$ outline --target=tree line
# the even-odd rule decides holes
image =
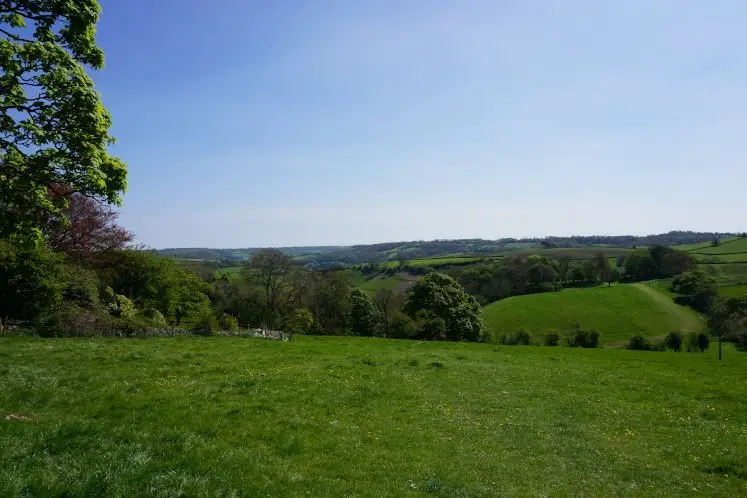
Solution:
[[[654,246],[649,248],[634,250],[626,256],[617,256],[615,269],[603,252],[597,252],[591,260],[575,261],[566,256],[556,259],[547,256],[535,255],[524,257],[516,256],[506,257],[501,260],[476,264],[455,272],[458,280],[466,290],[484,304],[512,296],[535,293],[556,291],[566,287],[574,287],[606,283],[610,285],[614,282],[621,280],[630,282],[672,277],[695,267],[695,260],[686,253],[663,246]]]

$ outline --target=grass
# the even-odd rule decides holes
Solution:
[[[511,297],[488,305],[483,308],[483,316],[486,325],[492,328],[496,338],[505,333],[512,333],[524,328],[538,339],[551,330],[556,330],[563,334],[576,319],[585,328],[594,328],[600,332],[602,344],[621,344],[627,342],[631,336],[638,334],[648,337],[661,337],[674,330],[687,331],[701,330],[702,324],[697,314],[688,308],[676,305],[669,297],[643,284],[603,286],[589,288],[567,289],[557,292]]]
[[[375,296],[379,290],[387,289],[397,292],[404,290],[409,284],[417,279],[417,277],[407,275],[407,274],[398,273],[390,276],[386,275],[380,275],[370,279],[366,280],[361,283],[353,283],[353,285],[357,287],[371,297]]]
[[[0,338],[0,496],[22,496],[507,496],[741,496],[747,492],[747,364],[743,355],[727,348],[724,362],[717,362],[714,349],[704,354],[638,352],[612,349],[595,350],[432,343],[352,338],[300,338],[289,343],[239,338],[190,338],[143,340],[41,340]]]
[[[709,255],[728,254],[745,253],[747,256],[747,238],[742,237],[738,238],[734,238],[722,240],[720,246],[709,246],[704,248],[700,248],[692,251],[691,252],[698,254],[711,254]]]
[[[216,275],[219,277],[225,274],[232,278],[237,277],[240,273],[243,266],[235,266],[231,267],[225,267],[216,269]]]
[[[719,287],[719,294],[725,296],[747,296],[747,284],[742,284],[740,285],[723,285]]]
[[[718,280],[720,284],[730,284],[747,283],[747,264],[724,263],[726,264],[701,264],[697,266],[708,274],[713,276]]]

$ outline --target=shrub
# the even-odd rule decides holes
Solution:
[[[697,333],[693,332],[686,337],[685,343],[685,347],[688,352],[704,352],[709,349],[710,343],[710,338],[708,334],[704,332]]]
[[[500,338],[499,342],[503,345],[516,345],[518,344],[517,339],[514,334],[508,333],[504,333]]]
[[[708,334],[704,332],[699,332],[697,338],[698,347],[702,353],[709,349],[710,343],[710,338]]]
[[[313,315],[307,308],[299,308],[294,311],[287,324],[287,328],[289,332],[299,334],[308,334],[313,325]]]
[[[655,340],[651,343],[650,348],[650,350],[653,351],[663,352],[666,351],[666,346],[663,340]]]
[[[544,345],[547,346],[558,346],[560,339],[560,337],[558,333],[554,331],[551,331],[545,336],[544,341]]]
[[[408,315],[399,311],[395,311],[390,320],[389,330],[391,338],[406,339],[410,339],[415,337],[419,333],[418,324]]]
[[[640,335],[635,335],[631,337],[628,346],[627,344],[627,349],[634,350],[647,350],[652,349],[646,338]]]
[[[213,311],[209,308],[205,308],[198,314],[196,322],[192,330],[197,334],[207,336],[214,335],[218,328],[218,322]]]
[[[684,346],[686,351],[692,353],[698,351],[697,333],[691,331],[684,339]]]
[[[166,320],[162,313],[158,310],[154,308],[147,308],[140,313],[140,315],[142,318],[149,322],[150,325],[155,328],[166,328],[168,325]]]
[[[530,345],[531,343],[531,335],[524,329],[520,329],[516,336],[516,344],[519,345]]]
[[[568,339],[568,346],[572,347],[595,348],[599,347],[599,341],[600,335],[595,329],[586,330],[582,329],[577,323],[574,329]]]
[[[238,320],[235,316],[227,313],[223,313],[218,320],[218,328],[223,331],[235,331],[239,329]]]
[[[111,301],[107,306],[107,309],[112,316],[120,318],[134,318],[136,311],[135,307],[132,301],[125,296],[115,293]]]
[[[666,347],[676,352],[681,351],[682,341],[682,334],[677,331],[670,332],[665,338],[664,341]]]

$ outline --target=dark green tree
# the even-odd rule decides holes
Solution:
[[[688,305],[702,312],[706,312],[710,306],[712,301],[718,295],[718,285],[717,281],[714,277],[707,275],[702,270],[694,270],[675,276],[672,282],[672,291],[681,295],[676,301],[681,304]]]
[[[672,331],[666,336],[664,341],[666,348],[670,349],[676,352],[680,352],[682,348],[683,337],[681,333],[677,331]]]
[[[611,285],[610,277],[612,272],[612,269],[608,259],[603,252],[600,251],[595,253],[593,260],[596,270],[597,275],[600,281],[607,282]]]
[[[723,340],[728,338],[732,339],[739,344],[744,343],[744,338],[747,337],[747,296],[730,296],[726,297],[719,297],[715,299],[709,309],[708,316],[708,324],[711,331],[718,339],[719,355],[719,359],[722,359],[722,344]]]
[[[77,192],[117,204],[126,186],[126,167],[120,160],[110,155],[107,149],[114,139],[109,135],[111,120],[85,68],[99,69],[103,67],[104,57],[95,40],[95,31],[101,8],[96,0],[16,0],[0,2],[0,237],[28,237],[40,234],[41,227],[51,219],[60,218],[67,194]]]
[[[632,252],[627,256],[625,263],[625,273],[627,277],[633,280],[644,280],[652,278],[656,275],[656,264],[649,251],[644,249],[640,249]]]
[[[39,244],[35,247],[21,247],[7,243],[0,242],[0,319],[4,324],[6,319],[32,320],[36,318],[42,313],[55,307],[62,301],[66,283],[66,278],[60,258],[55,254],[50,252],[43,244]]]
[[[439,317],[445,323],[445,339],[454,340],[480,341],[482,337],[483,325],[480,315],[480,307],[475,298],[466,293],[459,283],[447,275],[439,273],[431,273],[421,278],[409,289],[404,309],[407,314],[417,320],[420,311],[430,312],[432,317]]]
[[[378,335],[381,321],[378,311],[366,294],[356,288],[352,288],[350,295],[350,328],[353,335],[372,337]]]

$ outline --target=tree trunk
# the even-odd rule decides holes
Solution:
[[[722,360],[722,337],[720,334],[718,337],[718,352],[719,360]]]

